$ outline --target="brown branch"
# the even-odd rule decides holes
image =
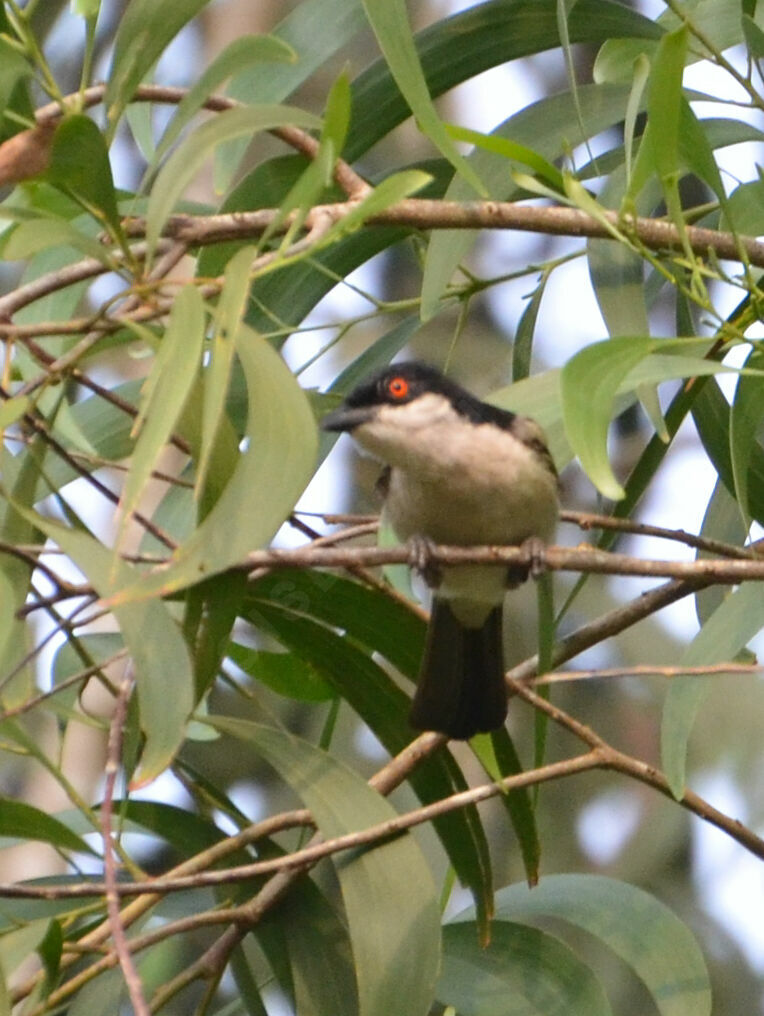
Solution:
[[[690,561],[643,559],[590,547],[576,548],[549,546],[544,549],[543,566],[551,571],[573,571],[585,573],[699,580],[725,584],[764,579],[764,559],[748,557],[744,560],[714,559],[707,558]],[[407,546],[387,547],[320,547],[310,545],[292,549],[272,549],[252,552],[240,567],[250,570],[262,568],[350,568],[412,563],[411,551]],[[430,554],[433,563],[448,566],[479,564],[500,566],[515,565],[530,569],[536,550],[522,546],[432,546]]]
[[[64,97],[63,103],[54,102],[38,109],[35,115],[39,126],[57,122],[62,117],[62,106],[73,100],[81,104],[81,108],[89,108],[102,102],[105,94],[106,84],[102,83],[91,86],[83,91]],[[150,84],[138,86],[132,97],[132,102],[150,102],[177,105],[188,95],[188,89]],[[356,173],[348,163],[341,159],[337,159],[333,171],[334,179],[343,191],[351,198],[363,197],[371,189],[365,180]],[[318,150],[318,142],[310,135],[299,128],[290,125],[271,129],[270,133],[278,137],[291,147],[313,160]],[[204,100],[202,108],[211,112],[221,112],[242,106],[241,102],[225,96],[213,95]]]
[[[408,198],[366,219],[366,226],[402,226],[422,230],[508,230],[584,238],[614,239],[611,228],[624,226],[648,249],[655,251],[685,251],[683,238],[676,226],[668,221],[639,217],[623,223],[616,212],[602,210],[603,221],[577,209],[564,206],[535,206],[493,201],[456,202],[439,199]],[[173,237],[194,246],[256,237],[275,223],[280,214],[279,209],[262,209],[250,212],[236,212],[207,216],[175,215],[167,219],[162,235]],[[683,230],[690,248],[698,256],[706,257],[712,252],[718,259],[740,261],[742,251],[750,264],[764,268],[764,243],[753,238],[689,225]],[[357,209],[357,201],[315,205],[305,218],[305,227],[312,227],[314,217],[329,218],[337,224]],[[128,225],[129,236],[143,236],[146,225],[138,218]],[[287,229],[294,221],[294,216],[287,216],[278,228]]]
[[[659,769],[626,754],[609,744],[591,729],[522,683],[511,682],[514,692],[539,711],[544,712],[557,724],[568,730],[599,754],[601,766],[628,775],[653,788],[672,801],[676,801],[665,776]],[[764,859],[764,840],[737,820],[731,818],[691,791],[687,790],[677,802],[684,808],[723,831],[757,857]]]
[[[133,960],[121,917],[116,864],[111,825],[115,784],[120,765],[123,732],[127,711],[127,703],[132,685],[130,678],[124,678],[119,687],[109,731],[105,769],[106,780],[101,812],[101,824],[104,849],[104,886],[103,890],[115,953],[123,975],[136,1016],[151,1016],[143,994],[142,984]]]
[[[149,880],[115,884],[111,891],[121,897],[172,892],[244,881],[267,874],[311,866],[321,859],[334,853],[385,840],[396,834],[452,811],[509,791],[597,767],[600,757],[589,754],[506,777],[499,781],[459,792],[362,830],[315,842],[293,853],[231,868]],[[44,899],[79,898],[105,893],[105,882],[81,882],[70,886],[30,886],[14,884],[0,884],[0,896]],[[443,744],[445,739],[435,734],[431,740],[433,750]],[[424,756],[419,750],[415,756],[409,755],[405,769]]]

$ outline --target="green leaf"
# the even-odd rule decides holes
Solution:
[[[514,145],[531,146],[540,158],[550,162],[563,156],[570,146],[587,140],[576,127],[571,137],[571,129],[576,120],[575,101],[569,92],[534,103],[499,125],[490,135],[498,141],[508,137]],[[430,239],[423,280],[421,313],[423,320],[428,320],[439,308],[441,298],[457,266],[474,243],[478,233],[471,230],[438,230]],[[622,87],[588,85],[578,88],[579,100],[585,116],[588,137],[592,137],[622,120],[628,92]],[[499,200],[514,200],[521,192],[507,171],[506,158],[499,158],[495,153],[481,148],[473,150],[468,159],[475,165],[492,198]],[[462,179],[456,176],[450,184],[445,195],[448,200],[462,201],[471,199],[471,192]]]
[[[318,702],[327,700],[335,696],[333,689],[324,679],[318,670],[292,653],[277,653],[257,650],[232,642],[227,649],[227,655],[246,673],[256,681],[260,681],[279,694],[298,701]]]
[[[650,331],[644,286],[644,263],[641,256],[625,244],[602,239],[590,239],[587,244],[587,259],[590,276],[599,307],[611,337],[626,335],[649,335]],[[617,208],[621,206],[630,177],[626,165],[621,164],[610,174],[598,199],[605,208]],[[648,215],[659,202],[660,192],[657,182],[652,182],[641,193],[633,206],[638,214]]]
[[[293,94],[306,79],[326,63],[339,49],[350,41],[367,23],[359,0],[302,0],[273,30],[273,35],[291,47],[298,56],[296,63],[272,65],[264,75],[260,68],[247,69],[237,74],[228,87],[227,94],[245,103],[278,102]],[[216,154],[215,177],[216,189],[220,192],[227,191],[231,178],[247,148],[246,138],[224,145]]]
[[[697,395],[692,406],[693,419],[703,446],[717,472],[729,491],[734,492],[735,487],[730,452],[730,408],[716,381],[709,381]],[[764,525],[764,453],[758,442],[752,447],[747,480],[749,512],[757,522]]]
[[[748,532],[742,518],[739,504],[729,492],[722,479],[718,477],[705,512],[700,531],[701,536],[708,539],[724,541],[735,546],[743,546]],[[716,584],[695,593],[696,613],[701,628],[730,592],[730,587]],[[700,559],[717,555],[704,551],[698,551],[697,558]]]
[[[53,918],[50,922],[46,935],[37,949],[45,971],[47,985],[51,986],[55,983],[59,973],[63,946],[63,930],[59,920]]]
[[[3,258],[9,260],[25,260],[38,253],[55,246],[68,246],[100,261],[106,266],[112,266],[108,249],[91,236],[84,233],[68,222],[59,218],[46,218],[40,217],[20,224],[14,229],[3,248]]]
[[[322,246],[330,245],[340,237],[356,230],[368,219],[386,210],[391,206],[426,187],[432,180],[431,175],[418,170],[406,170],[389,176],[376,185],[370,194],[353,206],[352,210],[333,226],[322,240]]]
[[[187,720],[193,706],[193,670],[187,649],[178,628],[166,606],[158,600],[112,608],[132,658],[137,686],[141,728],[145,736],[139,780],[142,784],[150,782],[167,767],[184,739]],[[16,510],[26,519],[35,524],[69,556],[103,598],[132,582],[135,569],[123,562],[114,562],[113,554],[87,533],[69,528],[58,522],[36,514],[15,503]],[[170,680],[172,694],[167,693]]]
[[[79,836],[74,833],[58,819],[26,803],[2,797],[0,801],[0,836],[17,839],[38,841],[48,843],[60,849],[95,855],[95,851]]]
[[[310,662],[361,717],[392,756],[400,752],[410,739],[407,717],[411,702],[384,670],[371,658],[370,652],[379,652],[403,673],[413,679],[418,670],[424,633],[424,622],[397,602],[357,583],[315,571],[284,576],[266,576],[254,585],[244,616],[303,659]],[[482,930],[486,932],[492,894],[490,856],[477,809],[469,808],[437,818],[432,824],[460,880],[474,893]],[[409,782],[422,803],[438,800],[467,786],[461,772],[451,754],[441,753],[424,761],[409,775]],[[335,627],[347,632],[345,637],[338,635]]]
[[[705,1016],[711,1012],[711,991],[703,956],[691,932],[666,906],[647,893],[623,882],[597,875],[555,875],[544,877],[533,890],[519,883],[501,890],[496,895],[496,917],[502,920],[521,921],[552,917],[561,919],[593,935],[629,965],[648,990],[661,1016]]]
[[[27,85],[28,80],[34,77],[33,67],[23,55],[4,38],[0,34],[0,143],[14,134],[24,129],[22,125],[5,116],[6,109],[26,117],[31,125],[34,121],[33,111]],[[0,25],[0,32],[4,33],[10,30],[3,15]]]
[[[20,704],[32,694],[34,686],[32,670],[26,657],[31,644],[31,634],[25,622],[16,615],[28,596],[34,567],[28,561],[3,554],[0,558],[0,676],[2,691],[2,704],[7,707]],[[35,544],[43,540],[42,534],[30,517],[23,517],[14,511],[11,501],[17,501],[27,506],[34,503],[37,486],[46,455],[44,448],[35,442],[17,456],[12,456],[4,446],[0,451],[1,476],[4,486],[0,486],[0,539],[8,545]]]
[[[147,210],[147,242],[151,250],[155,247],[164,225],[187,186],[201,166],[219,144],[244,135],[249,137],[259,131],[285,125],[290,125],[308,129],[320,129],[321,121],[311,114],[295,108],[281,105],[259,105],[231,109],[219,114],[199,127],[174,151],[158,174],[151,193]]]
[[[288,895],[280,902],[275,915],[283,935],[283,950],[290,964],[294,991],[294,1011],[303,1016],[359,1016],[358,993],[348,932],[339,915],[310,879],[303,879],[298,886],[291,887]]]
[[[611,468],[607,452],[607,435],[612,416],[616,391],[624,378],[654,347],[654,341],[649,338],[616,338],[591,345],[578,352],[563,368],[561,376],[562,404],[566,435],[588,476],[604,496],[617,500],[625,495]]]
[[[120,19],[114,43],[113,55],[104,99],[111,133],[115,130],[119,117],[138,86],[170,42],[187,23],[206,6],[209,0],[173,0],[172,5],[158,4],[153,0],[132,0]]]
[[[607,431],[615,410],[617,393],[626,394],[671,378],[699,376],[735,371],[720,363],[682,352],[706,351],[710,346],[707,339],[689,339],[665,340],[642,337],[620,337],[589,345],[573,357],[563,369],[561,376],[562,407],[567,438],[590,478],[604,495],[616,499],[623,497],[623,491],[611,471],[607,453]]]
[[[490,0],[438,21],[415,35],[415,44],[430,96],[435,99],[456,85],[490,68],[518,58],[560,46],[556,14],[557,0]],[[411,114],[406,100],[398,89],[392,86],[390,69],[384,61],[378,61],[360,76],[353,85],[353,123],[344,155],[352,162]],[[615,35],[659,38],[664,31],[651,20],[612,0],[578,0],[570,14],[568,31],[571,43],[600,43]],[[530,136],[523,141],[539,152],[535,139]]]
[[[235,337],[243,315],[249,291],[251,266],[257,250],[251,246],[246,246],[233,256],[226,266],[223,285],[216,309],[209,361],[204,372],[204,394],[201,418],[201,436],[195,482],[195,495],[200,497],[204,489],[211,455],[226,411],[225,404],[235,352]]]
[[[446,128],[450,136],[455,140],[471,143],[477,147],[501,156],[507,160],[519,163],[529,168],[554,188],[562,192],[564,188],[562,176],[558,168],[531,148],[496,134],[488,134],[458,126],[447,124]]]
[[[412,36],[404,0],[364,0],[364,9],[397,85],[409,106],[419,127],[469,184],[478,195],[485,196],[485,190],[479,177],[458,151],[434,108]]]
[[[121,224],[106,143],[96,124],[87,116],[80,114],[72,114],[63,118],[55,131],[46,177],[49,182],[79,202],[100,222],[109,227],[114,237],[121,234]]]
[[[550,273],[544,272],[538,284],[532,293],[518,323],[514,337],[512,359],[512,378],[514,382],[521,380],[529,376],[531,363],[533,340],[538,313]]]
[[[761,59],[764,55],[764,31],[749,14],[743,12],[742,19],[742,26],[746,43],[752,56],[756,59]]]
[[[97,17],[100,10],[101,0],[71,0],[71,4],[73,12],[85,18],[93,18]]]
[[[735,495],[739,505],[746,531],[750,528],[751,514],[749,502],[748,481],[750,465],[758,441],[764,409],[762,398],[762,376],[740,375],[731,407],[729,435],[732,471],[735,488]],[[764,366],[764,355],[760,350],[753,348],[746,360],[745,366],[762,370]]]
[[[0,431],[12,425],[24,415],[29,410],[31,403],[31,399],[27,396],[18,396],[9,398],[0,405]]]
[[[240,454],[232,476],[212,509],[188,539],[174,553],[170,564],[146,573],[139,581],[123,585],[110,602],[120,604],[160,594],[169,594],[242,562],[249,551],[268,543],[283,522],[312,475],[317,446],[316,423],[307,399],[281,358],[268,343],[245,325],[240,325],[235,340],[237,353],[246,379],[248,402],[248,416],[245,436],[246,448]]]
[[[297,55],[290,45],[271,35],[246,35],[235,39],[219,54],[197,79],[179,104],[159,143],[155,156],[156,161],[162,158],[192,118],[224,81],[253,66],[258,66],[258,73],[262,76],[270,76],[259,65],[265,62],[295,63]],[[251,94],[247,100],[253,100]]]
[[[186,599],[186,614],[184,620],[184,632],[188,645],[192,647],[195,675],[195,696],[197,701],[201,700],[218,676],[226,653],[232,629],[238,617],[247,584],[247,576],[241,572],[230,575],[217,575],[207,581],[193,586],[188,592]],[[203,728],[198,728],[203,733],[209,733]]]
[[[694,666],[707,665],[733,659],[764,626],[764,586],[759,582],[750,582],[742,585],[726,597],[706,622],[681,657],[679,665]],[[698,710],[711,689],[714,680],[712,676],[689,675],[672,679],[665,699],[661,727],[661,750],[662,764],[672,792],[677,799],[681,799],[685,790],[688,741]]]
[[[435,887],[428,867],[414,838],[405,834],[372,849],[338,856],[334,861],[347,917],[358,985],[360,1016],[387,1016],[394,1011],[397,1016],[422,1016],[431,1005],[440,957],[440,924]],[[263,725],[221,717],[210,717],[210,721],[217,729],[246,740],[282,777],[309,808],[323,837],[331,838],[388,820],[397,815],[392,806],[346,766],[300,739]]]
[[[542,1013],[546,1016],[609,1016],[612,1012],[602,985],[588,966],[576,957],[572,950],[552,935],[534,928],[506,921],[494,920],[491,927],[491,941],[487,947],[481,947],[473,924],[469,922],[446,924],[443,930],[443,966],[436,993],[441,1004],[455,1007],[460,1016],[525,1016]]]
[[[133,429],[138,435],[120,500],[120,517],[117,546],[121,544],[129,518],[136,509],[161,453],[172,434],[199,370],[205,333],[205,317],[203,300],[196,286],[184,286],[176,295],[170,314],[169,320],[151,371],[144,385],[139,413]]]
[[[0,936],[0,964],[6,976],[12,974],[22,963],[27,962],[43,940],[48,931],[49,921],[46,917],[31,922],[6,933]]]
[[[758,235],[764,232],[764,177],[743,183],[730,193],[724,210],[725,224],[729,223],[735,229],[742,233],[750,235]]]
[[[538,880],[541,850],[530,788],[519,788],[501,795],[499,800],[507,811],[520,847],[527,880],[530,885],[535,885]],[[491,757],[489,765],[483,764],[489,776],[495,779],[522,772],[523,767],[519,756],[507,729],[503,728],[490,733]],[[480,757],[479,738],[477,743],[472,744],[474,752]]]

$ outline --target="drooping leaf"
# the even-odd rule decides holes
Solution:
[[[612,471],[607,454],[607,434],[613,414],[613,405],[616,391],[621,381],[652,349],[654,344],[650,338],[633,338],[613,339],[587,346],[572,358],[563,369],[561,377],[562,400],[566,434],[586,473],[602,494],[615,500],[622,498],[625,493]]]
[[[74,833],[60,820],[27,803],[3,797],[0,801],[0,836],[14,839],[38,841],[48,843],[62,850],[79,852],[94,855],[95,851],[79,836]]]
[[[156,465],[159,456],[172,434],[199,370],[205,333],[205,316],[202,298],[195,286],[186,286],[181,289],[174,300],[168,323],[150,374],[144,385],[139,413],[134,426],[138,434],[120,500],[120,537],[124,535],[126,523],[134,512]]]
[[[246,35],[235,39],[217,56],[197,79],[179,104],[158,145],[155,155],[156,160],[161,159],[181,134],[185,127],[211,94],[215,92],[223,82],[247,69],[257,65],[261,78],[270,76],[259,65],[272,62],[295,63],[296,54],[292,47],[276,37],[268,35]]]
[[[310,129],[320,129],[321,121],[313,115],[292,107],[276,105],[261,105],[236,108],[225,111],[199,127],[175,149],[158,174],[150,195],[147,211],[147,239],[150,249],[154,249],[165,223],[183,192],[203,163],[213,152],[215,147],[226,141],[245,135],[249,137],[256,132],[283,125],[289,125]]]
[[[358,988],[360,1016],[388,1016],[392,1010],[401,1016],[422,1016],[431,1005],[440,957],[440,926],[436,890],[428,867],[414,839],[406,834],[373,849],[338,857],[334,862],[347,915]],[[328,838],[364,828],[395,816],[394,809],[351,770],[306,742],[281,731],[258,724],[216,716],[210,720],[218,729],[245,739],[299,795],[311,812],[322,835]]]
[[[46,175],[50,182],[77,200],[101,222],[109,227],[115,236],[120,234],[121,228],[116,196],[106,144],[103,136],[94,122],[87,116],[80,114],[72,114],[63,118],[54,135],[49,164]]]
[[[210,351],[203,378],[203,401],[201,419],[201,436],[195,481],[195,496],[199,499],[205,487],[209,463],[225,413],[225,404],[235,352],[235,336],[242,318],[249,291],[251,266],[255,255],[255,248],[246,245],[227,264],[224,276],[224,283],[217,305]]]
[[[729,432],[730,448],[730,456],[736,497],[744,520],[746,530],[750,528],[751,514],[749,506],[748,483],[750,465],[754,450],[757,446],[764,412],[764,405],[762,401],[762,376],[742,374],[738,381],[731,407]],[[754,347],[746,360],[746,367],[761,370],[764,366],[764,355]]]
[[[409,24],[405,0],[363,0],[367,16],[397,85],[406,100],[419,127],[468,183],[478,195],[485,196],[485,191],[480,178],[459,153],[434,107],[419,60]]]
[[[317,572],[265,577],[254,586],[244,614],[255,626],[274,636],[285,646],[316,667],[325,679],[363,719],[388,751],[394,755],[405,747],[410,735],[407,720],[410,701],[392,679],[368,654],[372,651],[381,653],[403,673],[413,678],[418,670],[424,627],[421,620],[393,600],[337,576]],[[469,808],[436,818],[433,825],[460,880],[474,894],[482,934],[486,936],[491,908],[491,867],[486,838],[476,809]],[[422,803],[438,800],[466,786],[462,772],[450,754],[442,752],[423,761],[410,775],[409,782]],[[349,638],[336,634],[335,626],[347,631]]]
[[[593,971],[565,944],[548,933],[529,926],[497,919],[492,924],[489,946],[481,947],[473,923],[467,922],[446,924],[443,930],[443,967],[437,988],[437,999],[445,1005],[453,1006],[461,1016],[526,1016],[531,1013],[547,1016],[611,1016],[611,1009],[603,988]]]
[[[240,325],[235,340],[236,348],[246,381],[249,407],[244,447],[231,477],[212,509],[190,536],[174,553],[168,565],[145,573],[145,577],[121,588],[112,598],[112,604],[122,604],[160,594],[167,595],[242,562],[248,552],[267,543],[283,522],[311,476],[317,448],[316,424],[307,399],[283,361],[270,345],[245,325]]]
[[[157,600],[114,607],[114,613],[131,654],[137,686],[141,728],[146,738],[141,758],[140,781],[146,783],[153,779],[167,767],[183,740],[187,721],[193,705],[193,670],[186,645],[166,606]],[[74,529],[15,504],[16,511],[35,525],[68,554],[103,598],[130,583],[133,569],[125,562],[115,562],[111,552],[87,533]]]
[[[733,659],[764,626],[764,586],[759,582],[751,582],[742,585],[726,597],[708,619],[682,655],[679,666],[702,666]],[[661,749],[662,765],[674,796],[678,799],[684,794],[686,782],[687,746],[698,710],[711,689],[714,677],[699,675],[687,675],[672,679],[665,699],[661,727]]]
[[[203,9],[210,0],[178,0],[170,5],[158,5],[152,0],[132,0],[119,22],[107,84],[105,102],[110,129],[113,134],[121,113],[132,97],[135,90],[169,43],[188,22]]]
[[[597,875],[553,875],[544,877],[533,890],[519,883],[501,890],[496,893],[497,919],[515,921],[552,917],[561,919],[593,935],[631,967],[650,993],[661,1016],[707,1016],[711,1011],[711,991],[705,963],[697,942],[686,926],[662,903],[642,890],[623,882]]]

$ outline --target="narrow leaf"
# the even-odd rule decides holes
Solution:
[[[180,135],[184,128],[209,97],[228,79],[255,65],[268,62],[294,63],[297,55],[292,47],[276,37],[268,35],[247,35],[235,39],[220,53],[197,79],[179,104],[157,147],[155,159],[160,160]],[[260,74],[266,77],[266,72],[260,68]]]
[[[225,268],[224,283],[217,305],[209,361],[204,372],[204,395],[201,418],[201,439],[195,483],[195,496],[199,498],[205,486],[209,463],[221,422],[225,414],[225,404],[235,352],[235,336],[242,318],[249,292],[251,266],[256,253],[254,247],[246,246],[232,257]]]
[[[150,248],[154,248],[165,223],[183,192],[203,163],[220,143],[245,135],[249,137],[259,131],[287,124],[308,129],[320,129],[321,121],[311,114],[288,106],[264,105],[237,108],[225,111],[199,127],[174,151],[160,171],[153,187],[146,214],[147,222],[147,241]]]
[[[652,350],[654,343],[650,338],[635,338],[611,339],[590,345],[574,356],[563,369],[561,376],[562,405],[566,434],[586,473],[603,495],[618,501],[625,493],[611,470],[607,452],[607,434],[612,417],[615,394],[623,378]]]
[[[477,194],[485,197],[486,193],[480,178],[460,154],[435,110],[419,60],[409,24],[405,0],[364,0],[364,8],[395,81],[406,100],[420,128]]]
[[[631,967],[650,993],[661,1016],[708,1016],[711,1011],[711,993],[707,970],[698,944],[689,930],[666,906],[644,891],[617,880],[595,875],[556,875],[545,877],[532,891],[520,883],[501,890],[496,895],[497,917],[503,920],[521,921],[550,917],[560,918],[593,935]]]
[[[707,665],[733,659],[764,626],[764,585],[759,582],[751,582],[742,585],[723,600],[682,655],[679,665],[694,666]],[[712,688],[714,679],[710,676],[689,675],[672,679],[665,699],[661,727],[661,750],[662,764],[672,792],[678,800],[684,795],[686,781],[687,746],[698,710]]]
[[[184,544],[175,551],[170,564],[148,572],[138,582],[124,583],[111,602],[118,604],[176,591],[222,571],[243,560],[248,551],[267,544],[283,522],[312,475],[317,446],[316,424],[308,400],[281,358],[268,343],[245,325],[240,325],[236,338],[236,348],[247,386],[248,414],[244,449],[240,454],[232,476],[213,508]]]
[[[137,685],[141,728],[145,735],[139,782],[148,783],[167,767],[184,739],[186,724],[193,705],[193,669],[185,643],[166,606],[157,600],[115,607],[114,612],[132,658]],[[120,561],[116,570],[112,553],[87,533],[71,529],[56,521],[39,515],[15,503],[16,511],[34,523],[70,557],[102,597],[112,594],[133,580],[134,568]]]
[[[361,1016],[389,1016],[390,1011],[400,1016],[422,1016],[432,1003],[440,956],[440,924],[435,887],[427,865],[413,837],[404,835],[377,847],[333,860],[341,886],[355,963]],[[330,838],[394,818],[396,811],[349,768],[302,740],[267,726],[216,716],[210,720],[216,728],[246,740],[296,792],[311,811],[324,838]]]
[[[200,367],[205,328],[205,318],[203,301],[196,286],[185,286],[178,293],[173,303],[166,331],[163,337],[149,378],[144,386],[145,393],[136,424],[140,431],[133,453],[120,501],[120,521],[117,545],[120,545],[129,518],[136,508],[161,452],[172,434]]]
[[[171,41],[185,25],[206,6],[209,0],[174,0],[170,5],[158,4],[153,0],[132,0],[121,17],[114,43],[113,56],[106,89],[105,102],[111,133],[115,130],[118,119],[137,87]]]
[[[109,226],[114,236],[121,232],[120,219],[107,148],[104,138],[97,126],[89,117],[81,114],[73,114],[63,118],[54,135],[49,164],[46,176],[49,181],[79,202],[101,222]]]
[[[443,968],[437,987],[437,999],[445,1005],[453,1006],[461,1016],[525,1016],[542,1013],[546,1016],[611,1016],[611,1009],[602,985],[592,971],[569,947],[548,933],[528,926],[502,920],[492,922],[491,941],[487,947],[480,946],[473,923],[469,922],[447,924],[443,930]]]
[[[2,797],[0,801],[0,837],[46,842],[61,849],[94,855],[95,851],[79,836],[74,833],[58,819],[26,803]]]

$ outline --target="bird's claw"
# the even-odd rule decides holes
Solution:
[[[544,542],[538,536],[531,536],[522,543],[520,548],[525,554],[527,562],[519,563],[508,566],[506,578],[506,584],[508,588],[515,588],[523,583],[530,577],[536,580],[546,571],[546,550]]]
[[[408,542],[409,560],[409,566],[420,574],[430,588],[436,588],[442,583],[442,570],[439,564],[433,560],[433,551],[434,543],[425,536],[418,535],[410,538]]]

